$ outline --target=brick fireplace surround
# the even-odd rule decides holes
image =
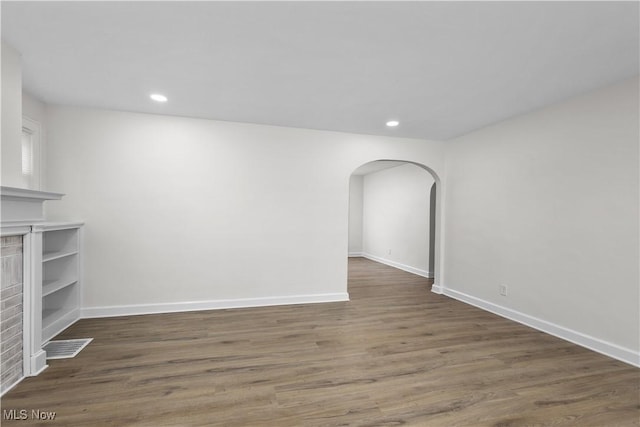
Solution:
[[[33,284],[31,275],[32,263],[30,240],[32,234],[31,227],[44,221],[43,205],[46,200],[60,200],[63,194],[14,188],[2,186],[0,190],[1,201],[0,210],[1,229],[0,238],[1,275],[0,290],[0,393],[1,396],[25,377],[36,375],[46,368],[46,354],[42,349],[39,331],[41,326],[41,299]]]

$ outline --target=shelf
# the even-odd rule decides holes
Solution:
[[[34,231],[41,237],[41,243],[36,246],[41,258],[41,266],[38,276],[41,284],[42,306],[41,342],[45,343],[79,319],[80,309],[80,243],[80,228],[83,224],[67,222],[68,223],[48,223],[39,225]]]
[[[71,251],[67,251],[53,252],[43,253],[42,262],[46,262],[61,258],[62,258],[78,254],[78,250],[75,250]]]
[[[42,314],[42,325],[43,329],[57,320],[57,318],[63,315],[64,314],[63,310],[57,309],[43,309]]]
[[[65,194],[26,189],[3,186],[0,189],[0,194],[3,200],[6,199],[31,200],[40,200],[44,201],[49,200],[60,200]]]
[[[46,232],[63,230],[76,229],[80,227],[85,224],[82,222],[41,222],[33,225],[33,231],[38,232]]]
[[[58,334],[76,321],[79,317],[79,308],[75,307],[65,309],[49,309],[43,310],[42,333],[41,342],[46,343]]]
[[[65,287],[73,285],[77,283],[77,279],[60,279],[58,280],[51,280],[43,281],[42,288],[42,296],[44,297],[65,288]]]

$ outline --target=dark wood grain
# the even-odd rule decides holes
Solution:
[[[431,293],[429,280],[366,260],[349,259],[349,282],[350,302],[226,310],[81,320],[58,338],[94,337],[94,341],[74,359],[50,361],[50,367],[38,377],[26,379],[2,399],[2,409],[37,409],[57,412],[54,421],[3,421],[3,425],[118,426],[390,426],[401,425],[428,426],[640,426],[639,392],[640,370],[604,356],[448,298]]]

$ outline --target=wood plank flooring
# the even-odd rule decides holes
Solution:
[[[94,341],[74,359],[50,361],[50,367],[38,377],[28,378],[2,398],[2,410],[36,410],[57,412],[54,421],[3,421],[3,425],[116,426],[492,426],[640,426],[640,370],[630,366],[448,298],[431,293],[429,280],[357,257],[349,261],[349,302],[80,320],[58,338],[94,337]]]

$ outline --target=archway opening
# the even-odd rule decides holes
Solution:
[[[425,277],[433,280],[433,290],[437,292],[439,288],[440,269],[438,263],[440,258],[439,253],[439,179],[436,174],[425,165],[403,160],[377,160],[365,164],[354,170],[349,180],[349,243],[348,254],[350,258],[362,257]]]

